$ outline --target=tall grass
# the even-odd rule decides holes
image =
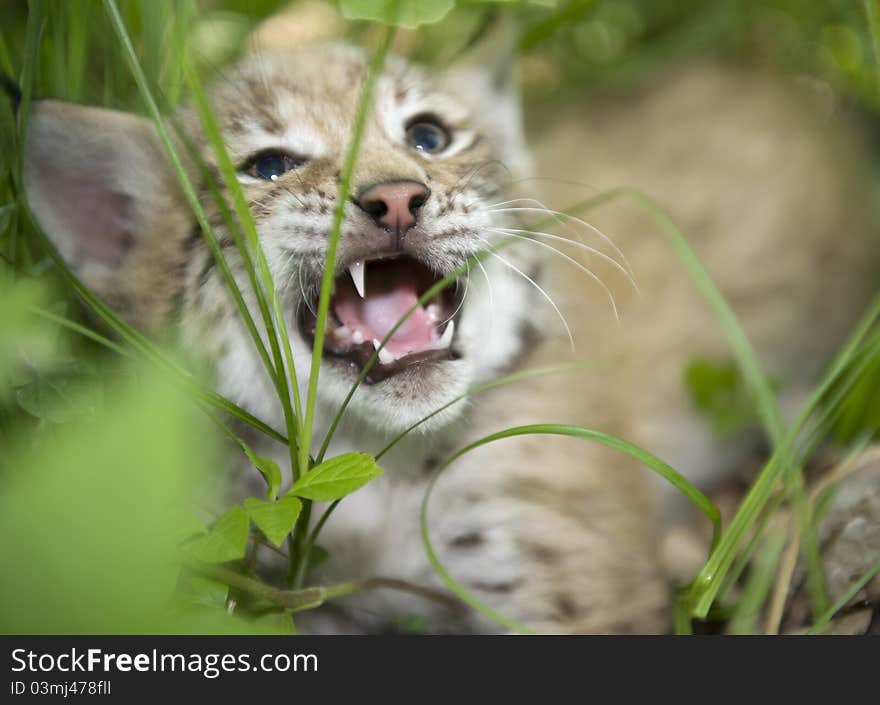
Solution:
[[[424,594],[424,589],[395,581],[367,580],[328,586],[307,585],[310,561],[327,519],[346,497],[382,472],[376,462],[420,424],[468,396],[544,374],[573,373],[608,361],[527,370],[483,384],[427,415],[373,455],[366,452],[327,458],[330,443],[358,387],[378,360],[379,349],[373,353],[326,429],[315,429],[318,386],[338,240],[376,81],[395,36],[394,22],[379,27],[359,97],[331,227],[318,305],[317,324],[308,379],[298,381],[284,312],[252,215],[223,140],[197,60],[186,45],[199,13],[192,2],[176,2],[174,14],[163,3],[108,0],[82,4],[83,12],[73,12],[71,3],[31,0],[21,48],[0,34],[0,66],[16,74],[22,92],[16,130],[7,135],[14,156],[1,195],[12,207],[5,245],[8,260],[25,276],[46,257],[108,330],[104,332],[40,306],[33,313],[120,354],[145,360],[188,393],[241,449],[267,482],[267,499],[234,507],[196,538],[187,562],[191,570],[292,613],[365,589],[390,588]],[[99,100],[122,107],[140,104],[152,121],[196,220],[283,409],[283,432],[206,388],[169,352],[125,322],[82,284],[45,238],[33,244],[40,231],[28,219],[21,186],[19,153],[35,95],[51,95],[77,100]],[[676,603],[676,629],[682,633],[723,606],[740,575],[751,566],[750,576],[732,610],[731,631],[755,631],[774,584],[777,558],[796,536],[809,574],[814,631],[819,631],[880,568],[876,564],[835,604],[828,604],[814,531],[821,507],[807,499],[801,467],[845,410],[849,392],[860,385],[880,357],[880,297],[871,305],[791,426],[783,425],[774,391],[733,311],[674,222],[645,194],[624,187],[572,207],[568,213],[584,213],[621,199],[646,213],[668,242],[729,340],[731,350],[742,372],[774,450],[725,528],[718,508],[683,476],[652,453],[620,438],[584,427],[546,424],[512,428],[478,440],[456,451],[441,463],[425,494],[421,512],[422,539],[429,561],[452,594],[507,629],[528,634],[529,630],[474,598],[443,566],[432,545],[428,529],[431,491],[449,466],[476,448],[521,435],[556,435],[597,443],[625,454],[671,484],[705,516],[713,529],[709,557],[689,586],[683,586]],[[184,89],[196,110],[221,176],[216,184],[202,163],[194,173],[185,166],[198,160],[170,113]],[[288,585],[279,587],[256,580],[247,569],[255,549],[275,536],[288,536]],[[248,289],[242,289],[224,256],[193,179],[196,172],[208,184],[245,267]],[[272,461],[254,454],[228,416],[287,446],[292,485],[282,491],[279,470]],[[412,312],[477,265],[484,253],[434,284],[380,342],[381,349]],[[535,43],[569,20],[562,12],[537,22],[525,37]],[[88,86],[83,77],[94,71],[88,57],[103,54],[101,87]],[[877,47],[877,1],[866,0],[870,28]],[[793,507],[785,532],[771,521],[781,507]],[[314,501],[331,502],[317,523],[310,520]],[[580,3],[578,13],[591,13],[594,3]],[[399,3],[390,2],[386,17],[395,17]],[[253,524],[251,550],[247,545],[248,524]],[[321,444],[313,447],[315,433],[323,435]]]

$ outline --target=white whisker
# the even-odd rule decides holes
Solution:
[[[487,247],[488,253],[500,261],[513,271],[521,276],[533,286],[548,302],[553,308],[563,325],[565,329],[572,351],[575,349],[573,338],[570,328],[565,318],[556,304],[546,291],[527,275],[511,263],[492,250],[492,245],[483,238],[479,238]]]
[[[491,281],[485,268],[481,260],[477,259],[477,263],[480,268],[487,283],[488,290],[489,296],[490,308],[494,311],[495,306],[494,301],[493,289]]]
[[[302,299],[305,303],[307,307],[312,314],[317,317],[316,313],[313,309],[308,299],[304,290],[304,286],[302,276],[303,265],[301,264],[298,270],[298,276],[301,294],[302,294]]]
[[[602,287],[608,296],[615,316],[615,319],[619,321],[619,314],[613,294],[608,286],[592,271],[571,257],[557,249],[543,242],[521,235],[501,229],[490,229],[494,232],[507,236],[517,238],[548,249],[560,256],[571,263],[589,276],[593,280]]]
[[[458,305],[454,312],[446,319],[437,326],[439,327],[444,325],[455,317],[461,309],[467,297],[469,288],[469,272],[465,280],[465,290],[463,295],[460,300]],[[455,280],[457,291],[459,284],[459,279]]]
[[[482,272],[487,284],[489,297],[490,311],[494,314],[495,310],[495,304],[492,283],[484,266],[481,260],[477,259],[476,261]],[[491,334],[494,326],[495,316],[493,315],[490,319],[489,324],[489,333]]]
[[[514,233],[522,233],[546,238],[557,241],[570,246],[582,249],[608,262],[622,273],[627,279],[633,287],[636,292],[640,293],[639,287],[629,271],[620,264],[617,260],[585,243],[574,241],[568,238],[553,234],[539,231],[521,228],[509,228],[501,225],[498,229]]]
[[[485,209],[494,212],[537,212],[551,215],[561,222],[563,218],[567,218],[589,229],[605,241],[615,252],[619,256],[632,277],[635,278],[633,271],[627,259],[622,251],[613,241],[613,240],[598,228],[582,219],[567,213],[550,209],[536,199],[532,198],[523,198],[492,205]],[[528,207],[498,207],[510,203],[516,202],[530,202],[538,204],[540,208]]]

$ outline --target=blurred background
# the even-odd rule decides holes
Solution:
[[[515,17],[522,30],[520,52],[527,98],[545,98],[571,91],[610,89],[627,85],[679,58],[706,51],[769,61],[813,76],[868,108],[878,108],[877,80],[864,3],[847,0],[739,0],[733,3],[722,0],[551,0],[511,1],[442,0],[422,3],[438,21],[422,25],[416,35],[401,39],[402,46],[419,61],[444,63],[476,42],[500,15]],[[204,65],[219,66],[239,56],[251,31],[269,15],[296,5],[321,6],[316,0],[297,4],[272,0],[201,0],[191,3],[157,0],[123,0],[119,5],[142,52],[148,77],[160,80],[164,96],[172,102],[180,97],[173,66],[163,59],[162,44],[172,40],[175,29],[186,35],[186,49]],[[137,103],[127,66],[111,60],[119,50],[99,0],[48,0],[49,19],[40,49],[42,70],[35,76],[36,93],[92,103]],[[29,3],[24,0],[4,0],[0,7],[3,36],[0,64],[12,76],[20,73]],[[366,23],[353,21],[345,29],[357,38],[370,30]],[[342,3],[343,9],[368,7],[382,3]]]

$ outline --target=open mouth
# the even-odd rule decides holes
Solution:
[[[334,292],[330,305],[324,351],[325,357],[341,358],[360,371],[398,321],[416,306],[379,352],[379,359],[364,378],[367,383],[375,383],[415,365],[455,357],[452,347],[455,336],[455,318],[461,303],[453,284],[422,305],[417,305],[419,298],[442,278],[414,258],[402,255],[355,261],[334,281]],[[315,335],[317,301],[312,301],[309,306],[302,307],[300,319],[301,332],[310,340]]]

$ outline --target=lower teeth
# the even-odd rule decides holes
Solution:
[[[455,326],[455,321],[450,321],[447,325],[443,334],[437,342],[430,346],[419,352],[427,352],[433,350],[442,350],[450,347],[454,336]],[[414,351],[410,351],[397,355],[381,346],[381,341],[373,338],[372,343],[374,347],[378,352],[379,362],[384,365],[391,364]],[[354,339],[360,334],[360,331],[355,331],[351,338]]]
[[[384,348],[380,348],[381,344],[379,340],[375,339],[372,341],[374,347],[378,352],[379,362],[384,365],[390,364],[394,362],[398,359],[393,353]]]

